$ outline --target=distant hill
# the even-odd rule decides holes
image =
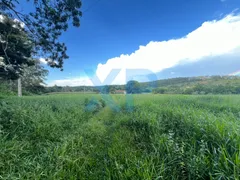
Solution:
[[[177,78],[165,79],[149,82],[144,82],[140,83],[140,91],[138,92],[144,93],[148,93],[171,94],[240,94],[240,77],[236,76],[200,76],[198,77],[181,77]],[[126,85],[108,85],[104,86],[100,86],[96,87],[85,86],[68,87],[70,86],[61,87],[59,86],[47,87],[47,92],[83,92],[102,93],[107,94],[105,93],[117,94],[122,91],[126,89]]]
[[[152,93],[156,93],[189,94],[240,94],[240,77],[236,76],[201,76],[199,77],[182,77],[178,78],[166,79],[150,82],[141,83],[142,86],[146,88],[151,88]]]

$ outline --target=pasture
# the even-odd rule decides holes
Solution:
[[[203,96],[183,95],[156,95],[150,94],[129,96],[127,100],[126,95],[112,95],[114,102],[110,101],[106,96],[86,94],[59,94],[55,95],[37,96],[19,98],[11,97],[0,99],[0,179],[117,179],[150,179],[239,179],[240,173],[240,95],[213,96],[207,95]]]

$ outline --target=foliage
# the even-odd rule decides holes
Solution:
[[[153,88],[153,93],[166,94],[202,94],[200,95],[209,94],[239,94],[240,92],[240,77],[234,76],[207,76],[205,77],[201,77],[181,78],[177,78],[162,80],[157,81],[157,88]],[[144,83],[145,87],[149,83]]]
[[[238,95],[219,96],[153,95],[133,95],[134,101],[134,110],[129,112],[126,108],[126,102],[122,95],[112,95],[115,102],[122,108],[117,112],[113,110],[102,100],[100,95],[79,95],[75,94],[67,95],[57,95],[2,99],[0,103],[0,174],[2,179],[145,179],[240,179],[240,137],[239,133],[240,127],[239,119],[240,99]],[[94,106],[93,111],[85,108],[90,104]]]
[[[118,90],[124,91],[125,90],[125,86],[123,85],[114,85],[98,86],[92,87],[94,86],[77,86],[73,87],[65,86],[59,86],[55,85],[51,87],[47,87],[46,90],[48,93],[63,92],[78,92],[93,93],[110,94],[116,94]]]
[[[139,82],[137,81],[132,80],[132,81],[127,82],[126,87],[126,92],[129,94],[137,94],[141,92],[141,87]]]
[[[222,94],[240,94],[240,77],[234,76],[208,76],[204,77],[199,77],[179,78],[167,79],[144,83],[137,83],[136,88],[134,93],[144,93],[165,94]],[[46,91],[49,93],[53,92],[81,92],[92,93],[113,94],[117,94],[122,93],[128,88],[131,86],[123,85],[107,85],[105,86],[94,86],[96,87],[88,86],[81,86],[71,87],[67,86],[63,87],[59,86],[47,87]],[[130,88],[129,93],[133,90]]]
[[[24,67],[24,72],[21,78],[22,82],[22,86],[24,90],[32,93],[37,94],[44,92],[45,92],[45,88],[44,85],[45,85],[44,81],[47,75],[48,75],[48,71],[42,66],[38,60],[36,60],[34,66],[27,67],[29,66]]]
[[[36,0],[32,1],[35,10],[28,14],[24,14],[17,9],[18,0],[2,0],[0,3],[1,12],[10,17],[15,18],[22,22],[25,26],[28,31],[35,46],[35,52],[38,52],[39,57],[44,57],[51,67],[63,68],[63,61],[68,58],[67,53],[66,55],[67,48],[65,44],[60,42],[59,39],[63,32],[67,30],[69,25],[69,21],[72,20],[72,25],[76,27],[80,27],[80,17],[82,16],[82,12],[80,10],[82,4],[80,0],[60,0],[56,1],[40,0]],[[29,6],[32,5],[29,1]]]
[[[3,96],[11,96],[16,95],[16,91],[15,93],[11,88],[10,85],[11,83],[12,85],[11,80],[0,80],[0,97]]]
[[[22,28],[20,23],[4,16],[0,16],[2,17],[0,21],[0,78],[9,79],[17,79],[22,73],[23,75],[23,66],[29,66],[33,65],[34,61],[32,58],[33,46],[32,42],[28,36],[27,32]]]
[[[40,62],[36,60],[33,66],[23,66],[23,72],[21,76],[22,87],[23,95],[41,94],[46,92],[46,89],[44,85],[44,80],[48,73],[48,71],[44,69]],[[17,80],[0,80],[1,85],[0,86],[0,90],[1,94],[10,95],[16,95],[17,93],[18,84]]]
[[[157,88],[153,90],[153,93],[156,94],[164,94],[167,90],[167,88]]]

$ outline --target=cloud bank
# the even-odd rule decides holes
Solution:
[[[240,14],[230,14],[219,20],[208,21],[203,23],[200,27],[181,38],[158,42],[154,41],[149,42],[147,45],[138,47],[140,48],[131,54],[123,54],[117,57],[107,60],[105,64],[98,64],[96,72],[96,75],[102,83],[106,79],[111,71],[119,68],[120,72],[113,81],[105,83],[107,84],[126,84],[126,82],[136,75],[158,74],[174,67],[183,67],[182,64],[197,64],[203,61],[206,67],[207,61],[213,59],[216,64],[224,64],[223,61],[230,62],[233,55],[240,57]],[[52,82],[59,85],[63,84],[68,85],[82,85],[83,79],[78,77],[77,79],[59,80]],[[175,75],[175,71],[172,71],[168,74]],[[199,68],[196,66],[192,66],[193,70]],[[90,81],[84,78],[84,83]],[[240,68],[240,59],[239,61],[239,70]],[[98,84],[92,83],[96,85]],[[223,57],[225,58],[218,58]]]
[[[159,72],[165,69],[173,67],[183,62],[186,63],[190,63],[203,60],[206,58],[209,58],[228,54],[234,52],[236,48],[240,47],[240,15],[230,14],[220,20],[216,20],[205,22],[198,28],[184,37],[177,39],[172,39],[167,41],[155,42],[152,41],[145,46],[140,46],[138,50],[131,54],[122,55],[108,60],[105,64],[99,64],[97,69],[96,74],[102,82],[105,79],[112,69],[121,69],[121,71],[112,84],[125,84],[128,78],[126,75],[126,69],[146,69],[154,73]],[[235,52],[239,54],[239,51]]]
[[[55,80],[48,84],[48,86],[55,86],[53,85],[62,86],[93,86],[93,84],[90,78],[86,77],[73,77],[75,78],[60,80]]]

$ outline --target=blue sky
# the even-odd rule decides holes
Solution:
[[[169,46],[168,50],[170,55],[175,53],[178,49],[178,45],[170,45],[172,40],[180,39],[187,36],[189,33],[194,32],[206,22],[222,21],[228,14],[235,12],[232,17],[238,17],[237,10],[240,6],[240,0],[137,0],[83,0],[81,24],[81,28],[75,28],[71,27],[60,39],[67,44],[69,59],[65,61],[63,73],[57,69],[46,68],[50,71],[47,82],[50,85],[58,84],[59,85],[78,85],[85,84],[89,85],[89,81],[84,72],[85,69],[91,69],[93,73],[89,76],[97,75],[102,82],[105,79],[111,68],[111,61],[113,65],[112,68],[118,68],[118,63],[120,69],[125,68],[140,68],[145,67],[152,58],[150,54],[157,51],[157,48],[161,49]],[[214,58],[200,56],[201,61],[192,60],[184,63],[185,58],[193,57],[193,55],[189,55],[177,58],[178,60],[172,60],[171,63],[162,65],[163,61],[168,61],[167,55],[162,59],[156,59],[151,61],[152,65],[148,67],[149,71],[156,73],[157,78],[166,78],[178,76],[186,76],[220,74],[231,73],[231,71],[237,71],[236,66],[240,71],[240,60],[229,60],[228,52],[213,54]],[[142,66],[133,66],[138,63],[134,54],[141,54],[142,50],[144,58],[138,60]],[[206,69],[208,62],[212,64],[213,60],[217,66]],[[202,61],[204,71],[196,72],[201,65]],[[124,80],[118,80],[115,84],[123,84]],[[224,60],[218,61],[216,57],[223,57]],[[222,71],[223,65],[229,68]],[[230,46],[233,50],[239,46]],[[236,51],[234,55],[238,55],[240,51]],[[173,43],[179,44],[180,40]],[[213,51],[215,52],[216,48],[222,48],[217,46]],[[150,48],[156,49],[151,52]],[[169,43],[159,43],[169,41]],[[133,56],[135,60],[130,59]],[[195,60],[199,59],[198,55]],[[198,43],[197,39],[194,43]],[[149,58],[147,52],[149,50]],[[171,58],[176,59],[176,57]]]

